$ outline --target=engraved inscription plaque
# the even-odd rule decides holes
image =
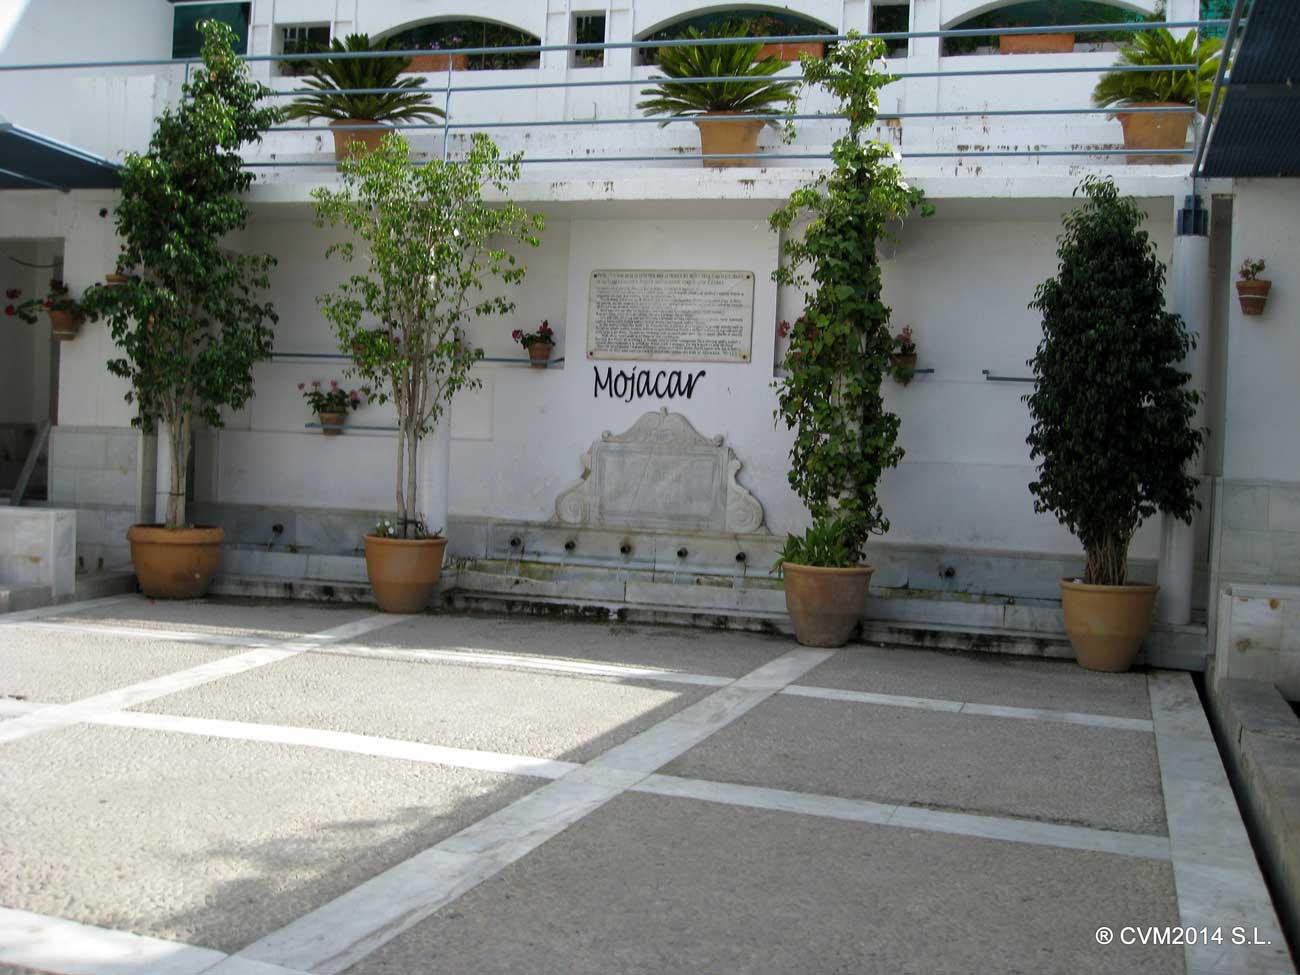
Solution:
[[[720,362],[750,362],[754,295],[754,273],[744,271],[662,270],[596,270],[591,273],[588,309],[588,358]]]

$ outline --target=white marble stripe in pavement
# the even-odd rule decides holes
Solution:
[[[1181,923],[1186,927],[1257,930],[1267,945],[1243,945],[1204,943],[1184,946],[1188,973],[1231,973],[1235,975],[1271,975],[1294,972],[1279,923],[1197,691],[1188,673],[1156,672],[1147,676],[1172,857],[1175,886]]]
[[[251,945],[237,955],[279,965],[313,971],[322,975],[336,975],[630,788],[654,770],[653,761],[665,762],[698,744],[833,654],[802,649],[789,652],[641,733],[580,768],[505,807]],[[615,752],[621,755],[613,764],[601,760]],[[218,965],[213,975],[226,975]]]
[[[256,638],[251,634],[247,635],[146,627],[118,626],[108,623],[62,623],[55,621],[43,620],[23,623],[21,629],[75,635],[101,636],[162,642],[189,643],[200,645],[254,647],[271,645],[298,638],[298,634],[288,634],[281,636]]]
[[[121,931],[102,928],[14,909],[0,908],[0,962],[63,975],[200,975],[230,960],[226,954],[215,950]],[[223,975],[305,975],[282,967],[244,959],[221,969]]]
[[[270,664],[299,654],[334,640],[351,639],[363,633],[400,621],[403,617],[385,614],[376,614],[318,633],[297,637],[290,641],[234,655],[66,704],[55,705],[3,722],[0,726],[0,744],[21,739],[30,735],[82,722],[93,716],[125,709],[151,700]]]
[[[634,786],[632,791],[880,825],[1077,850],[1095,851],[1156,860],[1170,860],[1169,843],[1165,837],[1117,832],[1010,818],[969,814],[776,789],[654,774]]]
[[[944,712],[1074,724],[1122,730],[1149,732],[1153,730],[1151,720],[1071,711],[1017,707],[849,690],[803,685],[786,687],[781,694],[817,699],[843,701]]]
[[[141,599],[137,594],[120,594],[87,600],[54,604],[33,609],[0,614],[0,627],[21,624],[75,612],[99,609],[109,606]]]

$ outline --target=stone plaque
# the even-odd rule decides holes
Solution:
[[[662,270],[595,270],[590,278],[587,329],[589,358],[719,362],[746,362],[750,361],[754,294],[754,273],[744,271]]]
[[[583,476],[556,499],[556,521],[575,526],[618,526],[651,530],[745,533],[766,532],[762,505],[736,480],[741,464],[730,447],[723,445],[722,438],[701,436],[682,415],[662,410],[644,414],[626,433],[615,435],[607,430],[583,457]]]

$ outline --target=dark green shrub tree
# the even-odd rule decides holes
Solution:
[[[118,267],[134,271],[126,285],[89,287],[81,302],[91,320],[104,318],[122,355],[107,362],[109,372],[130,381],[137,415],[131,423],[151,433],[159,422],[166,423],[172,449],[166,524],[171,529],[185,526],[186,475],[195,420],[222,427],[221,408],[240,409],[253,394],[252,365],[270,356],[275,311],[257,292],[269,286],[270,255],[233,253],[224,246],[227,236],[245,226],[249,210],[240,197],[253,181],[238,150],[246,143],[256,142],[280,114],[258,103],[270,91],[250,79],[244,62],[233,52],[231,29],[218,21],[201,23],[203,64],[184,88],[181,104],[160,114],[147,152],[127,154],[122,173],[121,199],[114,210],[117,233],[123,244]]]
[[[1159,510],[1189,523],[1196,508],[1197,479],[1186,470],[1203,445],[1203,433],[1193,425],[1200,395],[1185,386],[1190,375],[1179,367],[1194,344],[1179,316],[1165,309],[1165,270],[1146,231],[1140,229],[1146,216],[1131,198],[1121,196],[1110,178],[1088,177],[1078,187],[1088,200],[1065,217],[1058,249],[1058,274],[1037,287],[1031,307],[1043,315],[1043,337],[1031,361],[1037,385],[1026,398],[1034,425],[1027,441],[1038,464],[1038,479],[1029,485],[1037,512],[1051,512],[1082,542],[1086,557],[1085,584],[1120,585],[1126,582],[1128,547],[1140,524]]]
[[[907,185],[891,147],[866,136],[877,115],[879,90],[894,79],[880,70],[883,42],[852,37],[821,60],[801,58],[806,83],[820,85],[836,96],[849,130],[833,144],[833,167],[813,185],[794,191],[788,203],[770,217],[771,226],[782,234],[783,262],[774,275],[778,283],[806,290],[804,311],[792,329],[787,376],[779,385],[777,417],[796,432],[788,481],[815,517],[815,530],[823,522],[835,524],[844,544],[806,546],[804,551],[839,550],[855,565],[870,535],[886,531],[889,527],[876,493],[882,472],[898,463],[904,451],[896,444],[899,418],[885,409],[881,389],[895,343],[889,326],[890,310],[881,299],[881,270],[876,245],[893,237],[891,226],[917,211],[930,213],[921,190]],[[796,220],[811,220],[802,236],[790,232]]]

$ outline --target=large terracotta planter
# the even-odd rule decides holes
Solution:
[[[1143,584],[1116,586],[1091,585],[1064,579],[1060,582],[1066,629],[1078,663],[1086,669],[1107,672],[1123,672],[1130,669],[1150,629],[1158,586]]]
[[[554,345],[547,343],[534,343],[529,345],[527,350],[532,368],[546,368]]]
[[[787,608],[793,623],[797,641],[805,646],[824,647],[839,647],[847,643],[861,619],[874,567],[828,568],[808,566],[787,562],[782,565]]]
[[[999,53],[1004,54],[1069,53],[1073,51],[1075,40],[1075,33],[1041,33],[1033,34],[999,35]]]
[[[744,118],[740,112],[720,112],[701,116],[694,121],[700,131],[702,151],[705,156],[714,156],[703,160],[704,167],[719,168],[758,166],[761,162],[752,158],[728,158],[728,153],[752,154],[756,152],[758,137],[764,124],[762,120]],[[721,121],[720,117],[739,118],[739,121]]]
[[[361,129],[339,128],[345,126],[363,125],[372,126],[379,124],[372,120],[360,119],[333,120],[329,123],[334,139],[336,160],[341,161],[350,156],[350,144],[359,141],[364,145],[364,153],[372,152],[378,148],[383,138],[391,129],[390,127]]]
[[[175,599],[194,599],[206,594],[220,562],[224,531],[220,528],[203,526],[169,529],[160,525],[136,525],[128,529],[127,536],[137,579],[144,594],[152,598]]]
[[[1194,112],[1189,111],[1138,113],[1117,111],[1116,116],[1123,129],[1125,149],[1171,150],[1185,148]],[[1182,165],[1185,158],[1178,156],[1130,154],[1126,158],[1130,164],[1151,165]],[[1163,107],[1187,109],[1191,107],[1174,103],[1140,103],[1128,107]]]
[[[755,57],[755,61],[762,61],[770,57],[776,57],[783,61],[790,62],[795,62],[799,60],[801,54],[807,54],[816,59],[822,59],[825,54],[825,42],[782,42],[762,45]]]
[[[430,54],[414,55],[410,56],[411,64],[401,73],[438,72],[444,72],[449,69],[453,71],[464,71],[469,69],[469,56],[465,54],[442,54]]]
[[[418,539],[389,538],[368,534],[364,538],[367,572],[378,606],[383,612],[407,614],[418,613],[426,609],[439,581],[444,552],[447,542],[445,537]]]
[[[1261,315],[1265,308],[1268,295],[1271,289],[1271,281],[1255,279],[1238,281],[1236,285],[1241,309],[1244,315],[1253,316]]]
[[[65,341],[75,339],[84,320],[83,316],[78,313],[67,310],[50,310],[49,315],[51,326],[51,334],[56,340]]]

